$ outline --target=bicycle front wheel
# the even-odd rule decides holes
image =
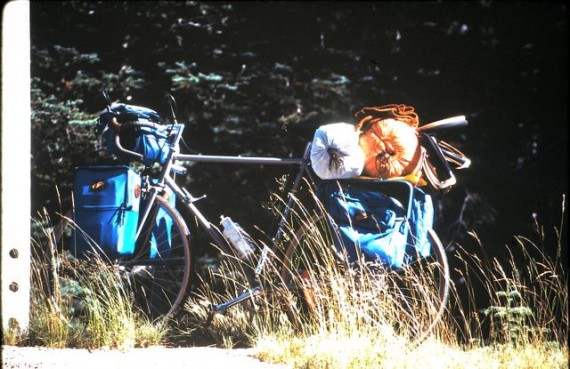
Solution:
[[[133,296],[136,307],[151,319],[172,316],[182,305],[188,289],[191,271],[191,259],[188,229],[180,214],[161,196],[157,196],[149,217],[137,241],[134,253],[111,258],[97,245],[92,248],[96,258],[110,265],[127,291]],[[74,223],[74,210],[70,210],[54,229],[50,238],[52,243],[52,255],[50,264],[50,286],[49,290],[53,303],[59,307],[78,303],[77,288],[69,288],[78,285],[79,273],[83,270],[89,273],[94,271],[87,269],[95,267],[91,256],[80,255],[75,251],[77,242],[93,244],[93,240]]]
[[[344,256],[337,251],[335,246],[335,223],[327,220],[324,215],[316,214],[302,225],[286,247],[280,276],[289,289],[290,302],[287,306],[289,319],[297,325],[314,317],[320,319],[319,314],[336,310],[340,319],[353,316],[348,325],[363,317],[363,313],[370,315],[366,320],[391,324],[398,333],[407,335],[417,345],[431,334],[444,313],[448,300],[450,284],[449,267],[444,248],[436,233],[430,229],[428,236],[433,252],[429,257],[414,260],[404,267],[398,270],[374,266],[351,266],[346,263]],[[345,300],[345,296],[360,296],[363,300],[353,299]],[[354,308],[354,317],[350,310]]]
[[[188,229],[180,214],[161,196],[157,196],[149,219],[146,223],[137,241],[136,251],[133,255],[124,257],[117,261],[122,273],[134,292],[135,298],[138,305],[144,313],[151,317],[169,316],[175,313],[183,303],[188,289],[191,271],[191,260]]]

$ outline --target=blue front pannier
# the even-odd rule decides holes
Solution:
[[[151,259],[160,258],[164,259],[170,256],[172,245],[172,233],[173,219],[168,213],[161,208],[159,208],[154,224],[151,236],[150,257]],[[166,187],[165,190],[164,197],[172,208],[175,208],[176,199],[175,195],[170,188]]]
[[[342,245],[337,245],[339,252],[346,252],[349,262],[357,263],[361,254],[368,261],[379,261],[383,264],[395,268],[400,268],[416,258],[428,256],[432,247],[427,238],[427,231],[433,226],[433,208],[430,196],[419,189],[404,181],[348,180],[323,181],[319,190],[321,199],[326,209],[337,225]]]
[[[112,259],[124,255],[133,254],[135,247],[135,239],[138,222],[138,215],[140,199],[140,176],[127,166],[89,166],[76,169],[73,192],[75,204],[74,219],[76,226],[74,238],[76,241],[74,247],[71,251],[76,255],[81,257],[90,251],[99,251]]]

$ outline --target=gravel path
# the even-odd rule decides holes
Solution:
[[[263,363],[253,357],[255,351],[251,349],[224,349],[204,347],[186,348],[174,348],[156,347],[126,350],[125,351],[113,350],[53,349],[41,347],[24,347],[2,346],[2,369],[20,368],[33,369],[124,369],[128,368],[137,369],[183,369],[190,368],[195,369],[201,367],[211,369],[290,369],[290,366]]]

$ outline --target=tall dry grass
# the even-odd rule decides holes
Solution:
[[[476,234],[471,235],[481,246],[481,253],[469,253],[459,248],[458,259],[464,264],[457,270],[466,285],[467,299],[458,297],[454,301],[468,300],[464,307],[460,305],[458,310],[463,314],[461,321],[464,325],[457,327],[457,331],[468,342],[495,343],[521,345],[548,342],[556,342],[563,346],[568,346],[568,273],[561,258],[562,244],[558,242],[555,255],[548,255],[541,244],[522,236],[515,236],[513,246],[506,247],[509,257],[505,259],[494,258],[490,259],[486,257],[481,244]],[[471,287],[478,284],[483,287],[488,305],[481,308],[476,307],[476,293]]]
[[[121,277],[118,268],[98,253],[84,259],[76,259],[54,244],[52,222],[48,215],[44,213],[34,221],[34,236],[32,240],[31,297],[30,325],[27,340],[23,343],[53,347],[78,347],[95,348],[106,347],[123,348],[147,346],[161,343],[166,333],[166,326],[161,322],[152,322],[136,308],[133,294]]]
[[[189,300],[185,307],[195,325],[187,325],[186,333],[209,336],[214,341],[222,341],[224,345],[257,343],[263,337],[282,335],[284,340],[332,335],[336,337],[375,337],[369,341],[384,344],[388,340],[399,345],[407,345],[416,340],[432,322],[437,310],[437,290],[434,285],[433,270],[429,265],[418,263],[418,267],[396,272],[390,271],[378,264],[364,264],[357,270],[342,262],[331,246],[332,236],[322,221],[315,222],[314,214],[299,202],[290,216],[284,244],[297,240],[299,246],[291,257],[292,264],[284,266],[278,261],[266,264],[266,272],[260,276],[267,289],[277,293],[263,293],[257,298],[231,308],[222,316],[218,316],[207,326],[201,324],[208,316],[211,302],[217,303],[229,300],[250,287],[239,276],[239,268],[232,268],[233,263],[224,263],[210,271],[208,281],[202,284],[202,289]],[[311,294],[315,301],[315,311],[309,314],[303,311],[302,300],[298,290],[284,290],[282,285],[300,281],[297,271],[300,267],[308,273]],[[299,321],[294,323],[291,318],[292,312]],[[382,338],[378,338],[378,332],[382,332]],[[223,288],[212,288],[214,284]],[[293,312],[288,308],[294,304]]]
[[[429,267],[400,272],[387,271],[376,265],[361,266],[357,271],[340,262],[329,246],[331,241],[325,227],[312,223],[311,213],[301,210],[292,215],[295,221],[288,235],[290,240],[300,234],[292,231],[301,224],[306,226],[301,233],[306,239],[299,257],[310,278],[309,285],[317,307],[311,314],[300,314],[301,327],[295,327],[287,317],[282,305],[276,304],[274,298],[256,305],[270,307],[251,314],[242,306],[232,307],[225,316],[208,327],[226,344],[235,342],[236,327],[242,341],[256,346],[261,360],[289,364],[296,368],[382,368],[391,367],[414,368],[466,368],[481,367],[504,368],[566,368],[568,363],[568,274],[561,259],[563,223],[557,231],[557,253],[547,254],[543,230],[537,242],[522,236],[515,237],[516,243],[507,247],[509,257],[502,259],[485,257],[483,246],[475,233],[471,234],[482,250],[469,253],[460,247],[454,264],[459,265],[454,272],[463,282],[462,286],[452,285],[452,298],[443,318],[434,328],[429,337],[418,345],[416,339],[434,311],[436,295],[430,280],[434,277]],[[290,290],[289,301],[294,301],[300,295]],[[213,299],[223,300],[231,297],[232,293]],[[191,302],[186,306],[190,311],[197,306]],[[237,292],[242,288],[232,280]],[[221,272],[217,276],[223,280],[225,274]],[[476,290],[475,286],[483,286],[483,290]]]
[[[223,315],[211,316],[211,304],[226,301],[252,287],[243,279],[243,266],[230,257],[220,264],[214,263],[200,274],[203,281],[185,305],[185,315],[175,323],[176,334],[172,335],[178,342],[206,342],[226,347],[255,346],[261,360],[291,364],[295,368],[460,368],[484,367],[503,368],[564,368],[568,362],[568,274],[563,265],[561,234],[564,224],[557,230],[556,254],[546,253],[544,232],[540,226],[538,242],[518,235],[514,245],[507,248],[509,257],[504,259],[486,257],[476,234],[471,234],[481,247],[481,252],[468,252],[460,247],[457,256],[455,273],[465,283],[452,286],[452,299],[444,316],[427,339],[418,345],[416,339],[433,316],[437,295],[433,287],[433,270],[426,266],[398,272],[388,271],[377,265],[362,265],[356,270],[342,262],[330,247],[332,234],[325,227],[314,222],[313,213],[298,209],[291,216],[286,242],[303,235],[303,246],[299,248],[298,261],[309,277],[302,279],[315,301],[315,309],[308,313],[298,290],[282,288],[288,274],[299,281],[296,267],[284,274],[278,262],[269,263],[267,270],[261,277],[266,288],[256,298],[230,308]],[[166,327],[150,322],[133,309],[132,295],[112,265],[97,258],[82,262],[73,261],[60,254],[55,258],[48,257],[50,227],[45,219],[37,228],[45,235],[34,242],[33,289],[32,317],[28,343],[59,347],[130,347],[164,343]],[[55,305],[47,292],[49,264],[56,267],[61,292],[66,291]],[[486,305],[480,305],[480,291],[475,290],[476,285],[484,287]],[[297,326],[290,320],[292,310],[298,318]]]

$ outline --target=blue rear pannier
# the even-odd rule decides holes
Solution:
[[[138,215],[140,199],[140,176],[127,166],[89,166],[76,169],[73,192],[75,204],[74,220],[77,227],[75,234],[75,247],[72,251],[78,256],[83,256],[87,252],[93,250],[100,250],[110,258],[133,254],[135,247],[135,238],[138,222]],[[89,236],[90,240],[84,236],[85,232]]]
[[[420,257],[425,257],[429,255],[431,251],[431,244],[428,238],[428,230],[433,229],[434,215],[434,209],[431,196],[420,189],[416,187],[413,190],[411,206],[409,214],[409,218],[410,232],[408,236],[408,244],[407,253],[408,261]]]
[[[428,256],[432,248],[427,238],[427,231],[433,226],[433,208],[430,196],[419,189],[411,186],[408,182],[401,181],[339,180],[337,181],[323,181],[319,190],[321,199],[326,209],[337,225],[342,244],[338,246],[340,252],[346,252],[350,262],[357,262],[360,254],[368,261],[378,261],[390,267],[399,268],[416,258]]]

